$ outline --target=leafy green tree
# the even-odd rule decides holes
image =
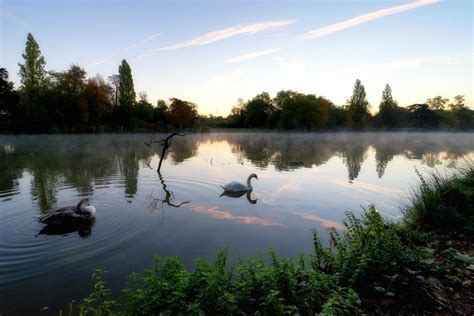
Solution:
[[[118,107],[119,113],[118,117],[121,124],[127,126],[128,128],[132,128],[134,124],[133,112],[136,102],[136,95],[130,66],[125,59],[124,59],[119,67],[118,74],[119,78],[118,87]]]
[[[24,62],[23,64],[19,63],[19,74],[21,83],[21,87],[20,91],[23,119],[27,121],[32,122],[45,119],[46,111],[39,100],[45,84],[46,72],[44,68],[46,63],[44,58],[42,55],[38,44],[31,33],[28,33],[25,49],[22,55]]]
[[[237,105],[232,107],[231,112],[227,118],[228,125],[231,127],[244,127],[245,125],[245,121],[247,113],[246,112],[246,104],[242,98],[239,98],[237,104]]]
[[[110,118],[112,113],[113,107],[113,102],[110,97],[112,93],[113,88],[98,74],[96,77],[88,79],[85,88],[84,93],[84,97],[85,101],[88,106],[89,116],[89,123],[96,125],[104,125]]]
[[[454,98],[454,102],[449,104],[449,107],[451,111],[457,111],[465,108],[465,99],[464,95],[456,95]]]
[[[435,129],[439,127],[440,123],[440,117],[438,113],[430,108],[427,104],[414,104],[407,107],[407,108],[410,113],[410,125],[411,127],[427,129]]]
[[[19,97],[17,93],[14,89],[13,82],[9,82],[9,76],[8,71],[4,68],[0,68],[0,121],[9,121],[15,118],[18,110]]]
[[[266,127],[268,119],[272,111],[272,104],[270,96],[267,92],[263,92],[251,99],[246,105],[246,113],[245,124],[250,127]]]
[[[449,101],[450,100],[441,96],[435,96],[437,97],[427,99],[426,102],[426,103],[432,111],[433,110],[444,110],[446,105]]]
[[[370,117],[369,108],[369,104],[366,98],[366,94],[365,89],[360,80],[357,79],[354,86],[353,93],[352,97],[348,100],[348,110],[351,117],[352,127],[356,129],[360,129],[366,126]]]
[[[169,119],[172,126],[176,129],[194,128],[197,122],[198,117],[196,104],[188,101],[181,100],[177,98],[171,98],[170,100],[171,102],[169,106]]]
[[[130,66],[125,59],[124,59],[119,67],[118,101],[118,105],[122,107],[127,109],[131,109],[134,105],[136,100],[136,93],[135,93],[133,80]]]
[[[396,126],[397,120],[396,113],[397,115],[397,102],[393,100],[391,87],[387,83],[382,94],[382,97],[379,108],[379,115],[383,126],[386,127],[392,128]]]
[[[54,101],[49,100],[48,108],[49,108],[48,114],[49,118],[67,127],[78,127],[78,126],[89,123],[89,108],[84,96],[84,92],[86,88],[86,71],[79,66],[73,64],[67,71],[61,72],[51,72],[50,88],[50,92]]]

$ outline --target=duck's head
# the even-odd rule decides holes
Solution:
[[[90,216],[94,217],[96,213],[96,210],[94,206],[90,205],[89,199],[88,198],[84,198],[79,202],[77,206],[77,210],[82,213],[89,213],[90,215]]]

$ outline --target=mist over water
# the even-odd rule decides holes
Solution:
[[[329,134],[269,133],[209,133],[175,138],[163,164],[161,178],[156,172],[161,150],[159,146],[144,146],[148,135],[66,135],[0,136],[0,313],[7,315],[37,313],[44,305],[52,308],[43,314],[57,314],[55,308],[64,307],[69,301],[81,299],[91,288],[90,276],[94,268],[107,268],[106,282],[116,290],[124,284],[128,274],[150,266],[153,255],[182,257],[184,263],[190,267],[196,257],[213,258],[217,249],[230,245],[233,254],[245,257],[273,247],[279,255],[288,256],[311,250],[311,228],[316,228],[324,238],[327,227],[340,228],[345,211],[359,212],[372,202],[388,218],[395,220],[400,216],[400,207],[411,186],[418,184],[415,167],[423,173],[435,170],[449,172],[469,159],[474,160],[474,136],[466,133],[344,133]],[[33,216],[44,213],[55,206],[74,205],[83,197],[88,197],[97,210],[96,221],[85,227],[77,227],[65,232],[42,231],[44,226],[34,221]],[[230,181],[245,182],[249,173],[257,173],[259,180],[252,180],[253,190],[249,196],[234,197],[221,195],[220,186]]]

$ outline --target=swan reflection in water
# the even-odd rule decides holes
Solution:
[[[252,199],[251,195],[252,191],[253,190],[248,190],[250,191],[231,192],[233,191],[224,191],[219,197],[226,196],[234,198],[238,198],[244,195],[246,195],[246,197],[249,203],[254,204],[256,204],[258,199]]]
[[[92,228],[96,222],[94,217],[80,222],[76,222],[58,225],[53,223],[52,224],[48,224],[42,228],[36,236],[43,235],[67,235],[71,233],[77,232],[81,238],[86,238],[90,236],[92,232]]]

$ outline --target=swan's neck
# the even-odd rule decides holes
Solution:
[[[251,181],[252,177],[250,175],[247,180],[247,187],[251,190],[252,190]]]

